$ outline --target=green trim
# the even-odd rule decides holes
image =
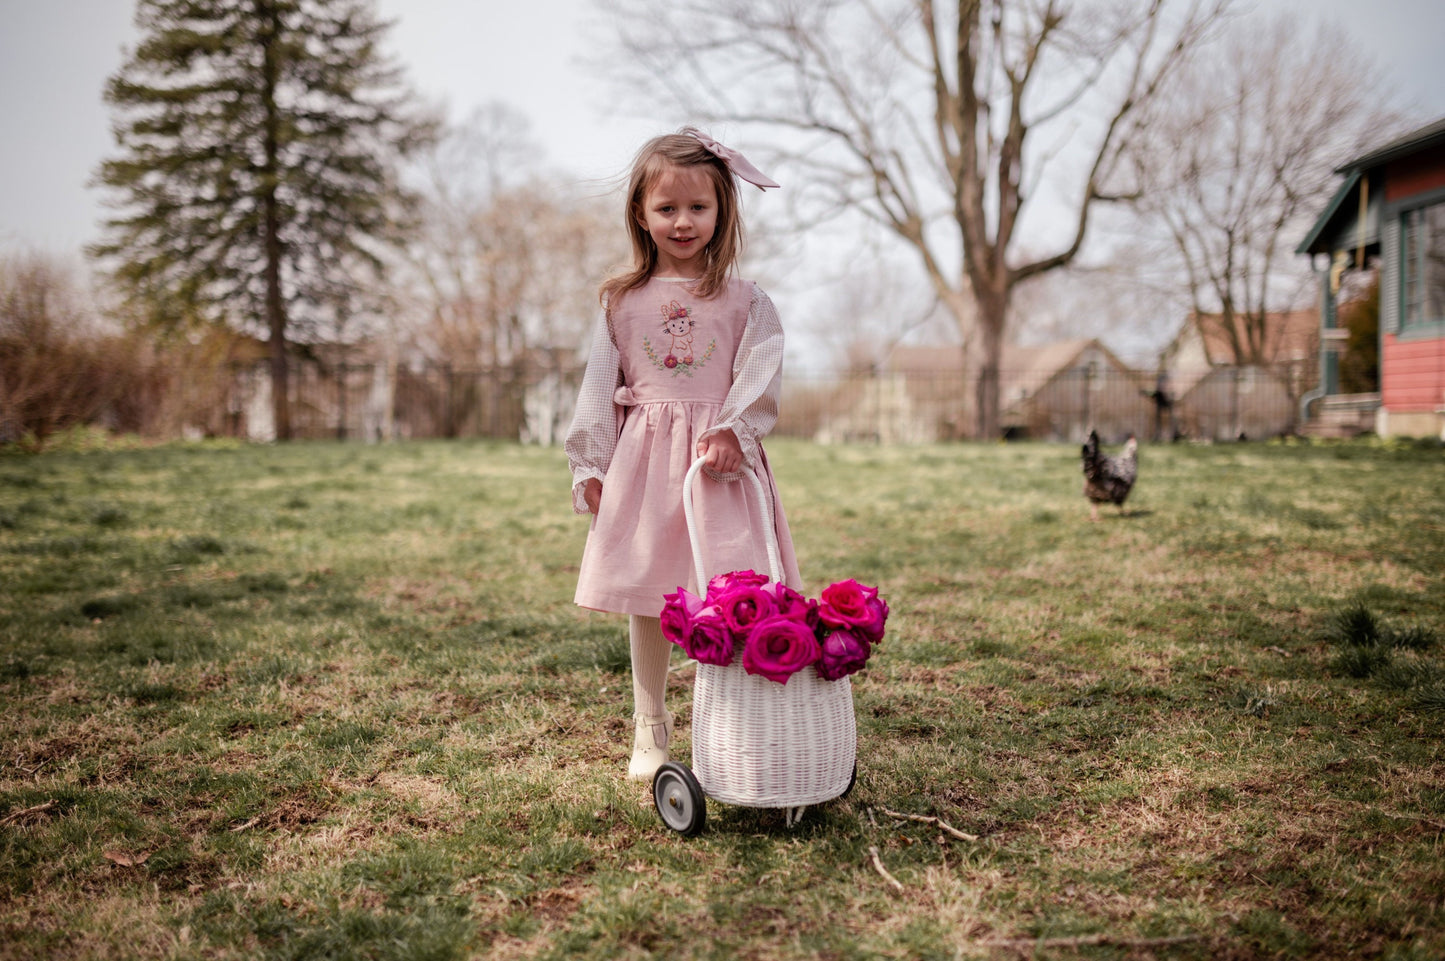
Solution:
[[[1325,395],[1334,395],[1339,393],[1340,380],[1339,367],[1340,360],[1338,352],[1333,350],[1328,350],[1324,353],[1321,375]]]
[[[1396,342],[1438,339],[1445,338],[1445,319],[1438,319],[1402,326],[1395,334]]]
[[[1312,250],[1335,216],[1361,179],[1361,172],[1357,170],[1350,173],[1327,205],[1325,211],[1319,216],[1306,237],[1295,250],[1296,254],[1329,253],[1329,249]]]
[[[1382,265],[1380,271],[1380,335],[1398,333],[1401,308],[1401,283],[1400,254],[1403,229],[1400,219],[1391,213],[1383,216],[1382,229],[1383,236],[1382,251]]]
[[[1387,205],[1383,213],[1386,224],[1393,224],[1400,236],[1394,263],[1386,263],[1386,269],[1393,275],[1395,282],[1394,295],[1396,314],[1393,332],[1399,340],[1418,340],[1439,338],[1445,331],[1445,316],[1410,322],[1406,306],[1405,261],[1406,253],[1404,216],[1411,211],[1428,207],[1445,205],[1445,186],[1422,192]],[[1386,325],[1382,322],[1382,332]]]

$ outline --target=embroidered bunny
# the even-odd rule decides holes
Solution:
[[[675,368],[679,362],[690,367],[694,361],[692,347],[695,322],[689,309],[682,306],[675,300],[661,307],[663,318],[663,329],[671,338],[670,348],[663,362],[668,369]]]
[[[664,356],[659,356],[661,345],[654,347],[650,337],[643,337],[643,348],[649,361],[658,368],[670,371],[674,376],[681,375],[691,377],[695,371],[705,366],[716,347],[716,339],[710,341],[700,356],[695,356],[694,349],[695,330],[697,323],[690,308],[682,306],[677,300],[661,306],[662,330],[669,340],[669,345]]]

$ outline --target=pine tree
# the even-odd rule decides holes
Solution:
[[[105,240],[91,251],[107,262],[132,300],[162,329],[193,322],[223,323],[269,336],[277,438],[290,437],[287,342],[350,316],[367,281],[380,275],[385,247],[405,236],[410,199],[398,182],[400,160],[431,137],[435,126],[420,112],[380,45],[389,24],[376,18],[370,0],[140,0],[135,18],[143,39],[105,89],[120,155],[101,164],[97,179],[115,192]]]

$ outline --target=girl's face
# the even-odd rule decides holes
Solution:
[[[659,275],[695,279],[702,276],[706,261],[699,255],[707,246],[715,233],[718,211],[716,191],[709,173],[701,167],[667,167],[644,192],[639,222],[648,232],[657,248],[658,258],[655,272]]]

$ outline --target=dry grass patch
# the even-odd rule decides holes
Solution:
[[[7,956],[210,959],[664,957],[774,961],[873,958],[1429,958],[1445,952],[1441,832],[1445,817],[1441,718],[1420,695],[1443,655],[1427,644],[1395,655],[1392,674],[1349,676],[1321,628],[1343,604],[1364,603],[1401,628],[1445,629],[1438,452],[1355,446],[1149,448],[1131,515],[1091,526],[1078,489],[1076,451],[1032,445],[839,448],[784,443],[770,449],[809,583],[849,576],[880,585],[893,608],[889,637],[854,688],[860,733],[860,780],[850,799],[814,808],[790,831],[781,813],[710,804],[708,833],[684,842],[659,825],[646,787],[622,779],[632,733],[624,619],[579,614],[569,604],[586,525],[572,516],[560,453],[502,445],[292,445],[231,451],[157,450],[106,454],[108,465],[65,455],[0,463],[0,509],[21,523],[0,546],[0,575],[14,590],[0,605],[0,739],[0,923]],[[676,660],[667,687],[680,757],[688,757],[692,668]],[[941,819],[976,843],[884,810]],[[869,860],[873,848],[900,891]]]

